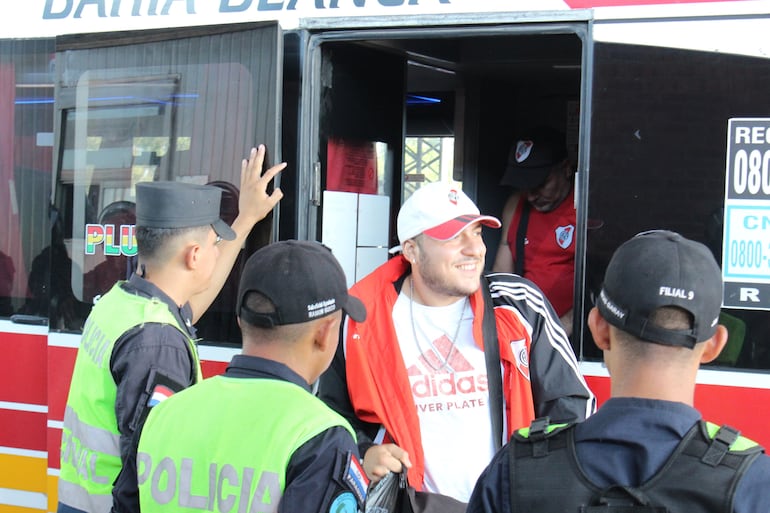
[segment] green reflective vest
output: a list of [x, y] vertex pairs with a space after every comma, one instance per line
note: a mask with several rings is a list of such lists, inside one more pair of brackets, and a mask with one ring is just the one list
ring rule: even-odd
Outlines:
[[177, 327], [188, 339], [197, 370], [195, 375], [200, 379], [200, 366], [194, 342], [179, 324], [166, 303], [158, 299], [149, 299], [126, 292], [118, 283], [96, 303], [86, 323], [77, 355], [64, 417], [61, 450], [61, 465], [58, 496], [59, 502], [87, 512], [108, 512], [112, 505], [112, 486], [121, 468], [118, 430], [115, 406], [117, 388], [110, 371], [110, 362], [114, 344], [123, 333], [144, 322], [163, 323]]
[[253, 379], [216, 376], [174, 395], [153, 408], [142, 431], [137, 458], [137, 465], [141, 512], [145, 513], [205, 510], [219, 512], [275, 511], [285, 488], [285, 474], [292, 454], [308, 440], [334, 426], [344, 426], [355, 439], [354, 432], [346, 420], [301, 387], [289, 382], [273, 379]]

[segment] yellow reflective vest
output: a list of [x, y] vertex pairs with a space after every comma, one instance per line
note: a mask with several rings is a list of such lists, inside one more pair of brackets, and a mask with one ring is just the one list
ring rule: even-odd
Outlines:
[[96, 303], [86, 323], [77, 355], [64, 417], [61, 450], [61, 465], [58, 494], [59, 502], [86, 512], [103, 513], [111, 510], [113, 484], [121, 468], [118, 428], [115, 407], [117, 387], [111, 374], [110, 361], [115, 342], [128, 330], [144, 322], [162, 323], [177, 327], [188, 339], [197, 369], [196, 376], [200, 379], [200, 366], [194, 342], [179, 324], [166, 303], [159, 299], [150, 299], [126, 292], [119, 282]]
[[298, 385], [277, 379], [257, 379], [216, 376], [172, 396], [153, 408], [142, 430], [137, 458], [141, 513], [174, 512], [202, 510], [221, 512], [275, 511], [286, 486], [285, 473], [294, 452], [313, 437], [332, 427], [341, 426], [347, 429], [355, 439], [355, 434], [346, 420]]

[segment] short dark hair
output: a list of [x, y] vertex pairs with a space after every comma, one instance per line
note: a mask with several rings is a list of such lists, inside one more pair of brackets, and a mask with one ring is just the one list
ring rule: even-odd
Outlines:
[[136, 235], [138, 255], [142, 259], [153, 260], [164, 256], [164, 251], [174, 239], [191, 234], [198, 238], [208, 233], [210, 225], [180, 228], [152, 228], [141, 226], [136, 226]]
[[[244, 336], [256, 342], [261, 341], [273, 341], [282, 340], [287, 342], [291, 342], [299, 338], [306, 328], [305, 323], [300, 323], [267, 327], [256, 326], [247, 322], [244, 318], [240, 317], [241, 330]], [[243, 298], [243, 305], [256, 313], [264, 313], [268, 314], [276, 312], [275, 304], [266, 296], [259, 292], [253, 291], [248, 291]]]
[[243, 300], [244, 305], [256, 313], [275, 313], [276, 309], [275, 304], [267, 297], [261, 293], [254, 291], [248, 291]]
[[[694, 322], [692, 314], [684, 309], [676, 306], [667, 306], [655, 309], [649, 316], [648, 321], [652, 325], [669, 330], [691, 330]], [[651, 344], [644, 340], [638, 338], [634, 335], [624, 331], [620, 328], [616, 328], [618, 333], [617, 339], [628, 348], [632, 351], [636, 358], [641, 358], [645, 357], [655, 352], [663, 352], [665, 349], [669, 355], [675, 350], [679, 350], [683, 349], [682, 347], [657, 344]], [[689, 350], [679, 351], [686, 355], [692, 354]]]
[[672, 306], [670, 307], [661, 307], [654, 310], [650, 316], [649, 321], [655, 325], [666, 329], [681, 330], [688, 330], [692, 328], [694, 321], [692, 313], [680, 307]]

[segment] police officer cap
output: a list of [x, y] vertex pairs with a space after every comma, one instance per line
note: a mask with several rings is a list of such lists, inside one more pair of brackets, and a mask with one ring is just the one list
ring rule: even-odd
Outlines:
[[[247, 260], [241, 275], [238, 296], [238, 316], [250, 325], [265, 328], [307, 322], [329, 315], [341, 309], [356, 322], [363, 322], [366, 317], [366, 310], [361, 300], [349, 294], [345, 274], [339, 263], [329, 248], [315, 241], [288, 240], [272, 243], [258, 250]], [[251, 292], [259, 293], [271, 301], [274, 307], [274, 312], [255, 312], [246, 303], [247, 295]]]
[[137, 226], [152, 228], [184, 228], [211, 225], [218, 236], [226, 240], [233, 240], [236, 236], [235, 232], [220, 218], [220, 211], [221, 189], [212, 186], [200, 185], [178, 182], [141, 182], [136, 185], [136, 220]]
[[[601, 314], [610, 324], [644, 341], [665, 345], [693, 348], [696, 343], [709, 339], [716, 332], [722, 301], [722, 283], [721, 270], [710, 250], [703, 244], [686, 238], [677, 233], [664, 230], [652, 230], [639, 234], [622, 244], [614, 253], [607, 268], [602, 289], [597, 302], [597, 306]], [[650, 316], [660, 307], [678, 307], [689, 313], [692, 319], [692, 328], [676, 330], [655, 325]]]

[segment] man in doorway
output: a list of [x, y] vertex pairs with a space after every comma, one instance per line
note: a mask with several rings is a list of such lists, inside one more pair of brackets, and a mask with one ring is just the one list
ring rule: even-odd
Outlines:
[[446, 183], [434, 183], [421, 186], [402, 206], [397, 219], [400, 253], [354, 285], [351, 292], [364, 300], [367, 308], [367, 322], [359, 323], [348, 319], [345, 338], [330, 369], [321, 378], [320, 397], [351, 421], [357, 432], [367, 475], [374, 481], [406, 465], [410, 484], [419, 490], [448, 495], [465, 504], [480, 473], [514, 427], [526, 425], [536, 416], [546, 415], [563, 420], [582, 420], [594, 411], [594, 398], [583, 379], [568, 340], [554, 312], [540, 291], [527, 280], [511, 274], [482, 275], [486, 248], [481, 237], [482, 225], [498, 228], [501, 222], [492, 216], [481, 215], [473, 201], [457, 187]]
[[539, 286], [558, 314], [567, 333], [572, 334], [576, 212], [574, 206], [574, 172], [568, 157], [564, 135], [559, 131], [545, 127], [539, 127], [528, 132], [516, 140], [510, 151], [507, 168], [501, 183], [515, 187], [516, 191], [510, 195], [503, 209], [501, 238], [492, 271], [514, 273], [529, 279]]

